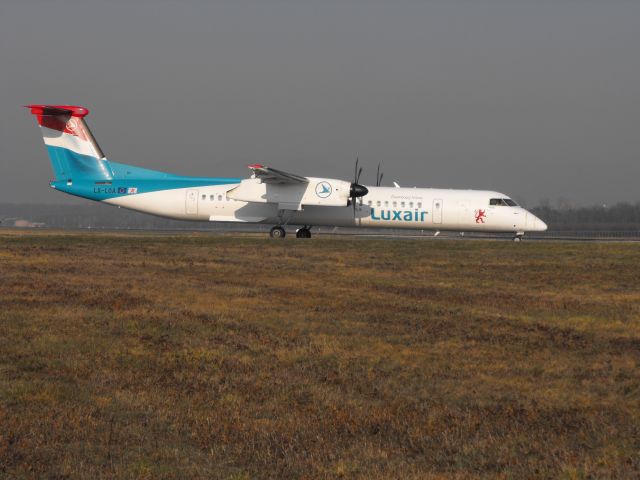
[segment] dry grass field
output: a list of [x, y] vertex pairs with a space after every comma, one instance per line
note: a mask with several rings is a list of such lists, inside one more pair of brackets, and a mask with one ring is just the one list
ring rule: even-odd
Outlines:
[[640, 245], [627, 244], [520, 243], [492, 241], [356, 240], [351, 238], [271, 241], [263, 236], [39, 233], [1, 230], [0, 239], [0, 478], [366, 478], [636, 478], [640, 477]]

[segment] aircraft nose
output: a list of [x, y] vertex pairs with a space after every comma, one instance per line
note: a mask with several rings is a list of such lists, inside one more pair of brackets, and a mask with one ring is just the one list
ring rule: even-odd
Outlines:
[[526, 219], [525, 224], [525, 231], [531, 231], [536, 232], [547, 231], [547, 224], [531, 212], [525, 210], [526, 213], [525, 218]]
[[546, 231], [548, 227], [546, 223], [537, 217], [535, 217], [534, 224], [534, 231]]

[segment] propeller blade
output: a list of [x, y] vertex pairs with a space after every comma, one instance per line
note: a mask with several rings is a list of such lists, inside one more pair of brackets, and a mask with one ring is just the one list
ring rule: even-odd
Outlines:
[[376, 176], [376, 186], [381, 186], [382, 182], [383, 174], [381, 171], [381, 161], [378, 165]]
[[357, 198], [365, 195], [369, 192], [367, 188], [359, 184], [359, 180], [363, 170], [363, 168], [359, 166], [359, 155], [356, 158], [354, 173], [354, 180], [350, 188], [350, 203], [352, 204], [354, 219], [356, 216], [356, 206]]

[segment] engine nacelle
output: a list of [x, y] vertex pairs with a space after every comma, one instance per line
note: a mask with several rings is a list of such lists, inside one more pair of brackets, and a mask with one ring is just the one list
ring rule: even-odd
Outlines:
[[308, 177], [309, 183], [264, 183], [258, 178], [250, 178], [241, 181], [239, 185], [227, 192], [229, 198], [247, 202], [268, 203], [277, 203], [280, 209], [295, 210], [301, 210], [304, 205], [337, 206], [347, 206], [349, 202], [351, 183], [342, 180]]

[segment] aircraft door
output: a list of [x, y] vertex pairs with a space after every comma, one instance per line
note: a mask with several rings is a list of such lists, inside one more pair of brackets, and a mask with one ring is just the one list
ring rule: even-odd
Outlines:
[[186, 214], [197, 215], [198, 211], [198, 190], [186, 190]]
[[432, 215], [433, 223], [436, 224], [441, 224], [442, 222], [443, 199], [434, 199], [433, 202]]

